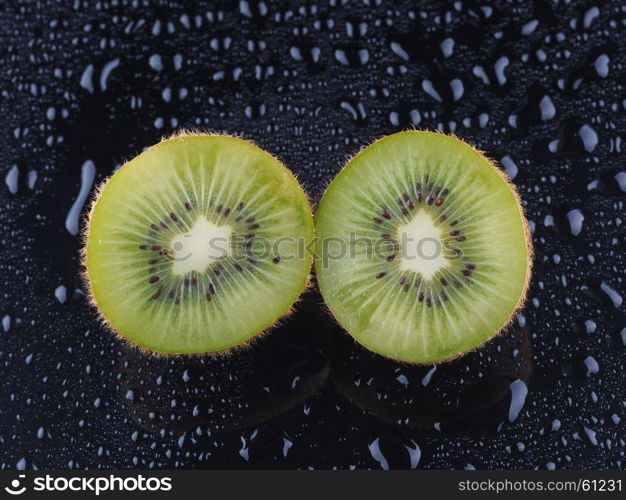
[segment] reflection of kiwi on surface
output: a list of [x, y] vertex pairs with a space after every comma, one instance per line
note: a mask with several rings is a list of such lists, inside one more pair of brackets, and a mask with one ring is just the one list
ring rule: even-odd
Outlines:
[[331, 320], [318, 306], [319, 296], [310, 291], [305, 293], [296, 313], [281, 322], [270, 335], [264, 336], [249, 349], [236, 350], [226, 357], [160, 357], [147, 355], [135, 349], [127, 349], [118, 362], [121, 396], [131, 419], [147, 431], [154, 433], [163, 429], [175, 433], [193, 430], [199, 426], [208, 426], [213, 434], [249, 427], [271, 419], [305, 401], [318, 391], [327, 381], [330, 371], [330, 364], [325, 354], [327, 337], [324, 333]]
[[337, 320], [359, 342], [369, 349], [390, 358], [418, 364], [434, 363], [455, 358], [481, 345], [506, 326], [524, 301], [529, 281], [532, 252], [528, 228], [516, 191], [501, 172], [479, 152], [457, 138], [437, 133], [410, 131], [383, 138], [356, 155], [332, 182], [323, 197], [316, 216], [317, 248], [316, 274], [322, 295]]
[[367, 411], [381, 420], [415, 429], [432, 429], [434, 424], [438, 424], [440, 430], [451, 431], [462, 430], [494, 429], [507, 418], [510, 404], [511, 384], [518, 379], [528, 385], [533, 371], [531, 343], [527, 329], [517, 329], [487, 345], [482, 349], [442, 365], [424, 366], [402, 364], [367, 351], [346, 336], [336, 335], [331, 364], [333, 382], [338, 391], [356, 406]]
[[108, 325], [123, 337], [148, 350], [163, 353], [201, 353], [221, 351], [242, 343], [271, 326], [288, 312], [306, 285], [312, 257], [300, 251], [313, 236], [313, 223], [307, 199], [295, 178], [278, 160], [247, 141], [235, 137], [203, 134], [182, 134], [157, 144], [127, 163], [103, 184], [93, 204], [85, 237], [84, 260], [85, 274], [93, 302]]

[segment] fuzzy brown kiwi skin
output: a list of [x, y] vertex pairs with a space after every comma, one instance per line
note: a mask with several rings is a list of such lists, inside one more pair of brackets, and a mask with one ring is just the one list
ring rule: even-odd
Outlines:
[[[496, 166], [496, 162], [483, 151], [476, 148], [473, 144], [461, 139], [454, 133], [446, 134], [437, 130], [433, 131], [420, 129], [414, 127], [396, 133], [410, 132], [425, 133], [450, 137], [467, 145], [483, 159], [487, 162], [491, 168], [504, 182], [512, 193], [516, 201], [522, 223], [527, 255], [526, 273], [523, 287], [516, 305], [503, 325], [483, 341], [472, 348], [453, 356], [432, 362], [411, 362], [394, 358], [374, 351], [359, 343], [351, 336], [354, 342], [373, 353], [403, 365], [429, 366], [451, 362], [479, 349], [487, 343], [508, 329], [516, 316], [526, 302], [528, 290], [531, 281], [534, 253], [531, 233], [517, 188], [510, 180], [506, 173]], [[363, 146], [353, 155], [347, 159], [333, 180], [341, 176], [349, 163], [361, 154], [364, 150], [389, 136], [385, 135]], [[348, 335], [348, 333], [338, 321], [327, 302], [324, 300], [323, 306], [339, 327]], [[320, 200], [322, 200], [333, 181], [330, 181], [326, 186]], [[314, 267], [317, 271], [317, 265], [320, 260], [318, 255], [315, 255]], [[320, 204], [316, 208], [315, 222], [316, 222]]]
[[[229, 356], [238, 350], [250, 348], [258, 340], [278, 326], [295, 311], [295, 307], [304, 293], [310, 287], [311, 277], [311, 268], [308, 272], [296, 299], [276, 320], [260, 329], [244, 342], [220, 350], [203, 353], [166, 353], [155, 351], [144, 345], [129, 339], [115, 329], [102, 312], [98, 306], [88, 273], [88, 267], [87, 246], [89, 238], [91, 222], [96, 206], [107, 184], [116, 172], [128, 166], [130, 160], [125, 162], [118, 170], [99, 183], [90, 199], [88, 209], [82, 219], [80, 258], [80, 279], [86, 292], [88, 302], [97, 312], [99, 322], [103, 327], [122, 341], [130, 348], [150, 356], [168, 358], [205, 357], [223, 358]], [[170, 135], [162, 137], [158, 144], [180, 137], [209, 136], [219, 136], [233, 138], [254, 145], [278, 162], [286, 169], [283, 162], [251, 141], [235, 135], [193, 129], [182, 129]], [[308, 194], [294, 174], [289, 171], [303, 191], [311, 214], [311, 203]], [[315, 238], [315, 226], [313, 223], [312, 232], [312, 238]]]

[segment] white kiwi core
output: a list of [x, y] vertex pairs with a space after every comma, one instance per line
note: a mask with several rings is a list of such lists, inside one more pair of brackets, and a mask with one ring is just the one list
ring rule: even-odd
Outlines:
[[195, 223], [188, 232], [176, 234], [171, 240], [172, 258], [172, 274], [177, 275], [184, 275], [192, 271], [203, 273], [214, 262], [230, 255], [232, 247], [230, 243], [232, 228], [226, 225], [218, 226], [202, 215], [197, 218]]
[[419, 210], [408, 223], [399, 226], [397, 232], [397, 238], [401, 246], [401, 269], [415, 272], [419, 274], [426, 280], [430, 280], [440, 270], [448, 266], [448, 259], [444, 256], [443, 235], [441, 230], [435, 223], [431, 215], [424, 210]]

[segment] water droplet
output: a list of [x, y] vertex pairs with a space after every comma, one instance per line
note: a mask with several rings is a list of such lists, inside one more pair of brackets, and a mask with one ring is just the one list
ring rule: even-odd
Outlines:
[[67, 215], [65, 223], [66, 228], [70, 234], [77, 235], [79, 231], [79, 219], [84, 204], [87, 199], [95, 178], [96, 171], [94, 163], [90, 160], [86, 160], [82, 166], [81, 171], [81, 183], [79, 193]]

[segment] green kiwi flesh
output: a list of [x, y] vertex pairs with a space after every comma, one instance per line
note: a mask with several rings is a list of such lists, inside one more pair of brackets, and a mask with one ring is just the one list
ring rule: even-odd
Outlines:
[[121, 336], [136, 345], [157, 353], [205, 353], [223, 351], [244, 342], [267, 329], [288, 312], [307, 284], [312, 258], [298, 250], [313, 239], [313, 221], [307, 198], [294, 176], [275, 158], [249, 142], [232, 136], [185, 133], [159, 143], [125, 164], [106, 181], [93, 202], [85, 235], [83, 258], [86, 279], [92, 300], [104, 321]]
[[408, 131], [391, 135], [375, 142], [351, 159], [329, 186], [320, 203], [316, 217], [316, 275], [324, 300], [340, 324], [360, 343], [370, 350], [393, 359], [416, 364], [436, 363], [457, 357], [481, 345], [504, 328], [524, 301], [530, 277], [532, 251], [527, 223], [517, 193], [504, 174], [481, 153], [456, 137], [425, 131]]

